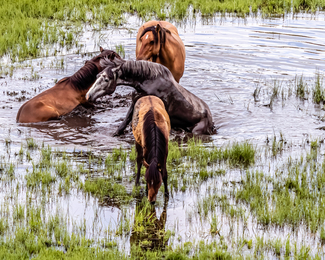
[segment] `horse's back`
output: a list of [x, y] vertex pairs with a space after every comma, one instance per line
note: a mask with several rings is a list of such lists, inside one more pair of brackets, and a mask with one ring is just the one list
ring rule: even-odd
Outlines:
[[143, 140], [143, 136], [142, 134], [145, 115], [150, 111], [152, 111], [154, 115], [154, 119], [156, 124], [164, 134], [167, 140], [169, 139], [169, 134], [171, 127], [169, 116], [165, 109], [164, 102], [163, 104], [162, 100], [155, 96], [146, 96], [139, 99], [136, 103], [134, 107], [132, 122], [132, 128], [133, 134], [137, 143], [141, 145], [144, 144]]
[[172, 24], [166, 21], [160, 21], [152, 20], [145, 23], [139, 28], [137, 36], [137, 39], [139, 39], [144, 29], [153, 26], [157, 26], [155, 25], [159, 24], [164, 28], [168, 29], [171, 33], [173, 33], [179, 36], [177, 28]]
[[[179, 36], [177, 28], [172, 24], [168, 22], [164, 21], [158, 21], [152, 20], [144, 24], [139, 28], [136, 41], [136, 55], [137, 59], [146, 59], [151, 60], [147, 57], [156, 58], [155, 62], [160, 63], [166, 66], [172, 73], [178, 83], [184, 72], [186, 52], [185, 54], [185, 46], [183, 42]], [[153, 26], [157, 26], [159, 24], [163, 29], [164, 40], [161, 47], [164, 51], [159, 50], [158, 54], [153, 52], [153, 50], [147, 49], [150, 47], [146, 47], [143, 49], [141, 37], [145, 29]]]
[[65, 114], [71, 111], [78, 105], [79, 101], [73, 95], [75, 91], [70, 88], [66, 77], [60, 81], [56, 85], [46, 90], [24, 103], [20, 108], [17, 114], [16, 119], [17, 123], [32, 123], [51, 120], [56, 119], [61, 115]]

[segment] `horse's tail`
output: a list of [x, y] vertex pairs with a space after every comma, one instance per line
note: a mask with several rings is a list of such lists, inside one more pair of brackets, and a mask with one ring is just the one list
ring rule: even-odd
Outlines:
[[147, 182], [151, 182], [155, 183], [159, 182], [160, 178], [159, 169], [160, 169], [163, 175], [165, 167], [165, 158], [167, 154], [167, 142], [165, 136], [161, 130], [156, 124], [153, 111], [149, 110], [144, 117], [143, 129], [143, 133], [145, 136], [145, 144], [146, 150], [145, 159], [149, 166], [145, 176]]

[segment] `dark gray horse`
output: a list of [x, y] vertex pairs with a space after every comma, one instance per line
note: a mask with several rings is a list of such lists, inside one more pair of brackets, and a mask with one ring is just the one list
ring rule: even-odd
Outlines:
[[86, 98], [90, 101], [94, 101], [98, 98], [105, 95], [109, 95], [113, 93], [118, 85], [125, 85], [133, 87], [136, 91], [133, 96], [133, 102], [124, 121], [119, 127], [114, 135], [120, 135], [131, 121], [134, 107], [134, 105], [139, 98], [143, 96], [152, 95], [156, 96], [162, 100], [169, 115], [172, 127], [178, 127], [196, 134], [211, 134], [215, 131], [210, 110], [207, 104], [202, 100], [178, 84], [169, 70], [163, 65], [147, 61], [111, 61], [107, 59], [102, 61], [102, 66], [108, 66], [98, 76], [96, 81], [86, 94]]

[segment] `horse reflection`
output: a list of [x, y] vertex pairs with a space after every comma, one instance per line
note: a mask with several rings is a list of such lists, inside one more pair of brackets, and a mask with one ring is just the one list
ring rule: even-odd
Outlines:
[[147, 203], [140, 201], [142, 202], [137, 202], [136, 207], [134, 222], [132, 233], [130, 239], [131, 248], [133, 244], [134, 245], [139, 246], [143, 249], [147, 250], [154, 249], [165, 249], [168, 242], [168, 240], [166, 237], [165, 227], [167, 219], [167, 201], [165, 201], [162, 213], [161, 212], [160, 216], [158, 220], [156, 209]]

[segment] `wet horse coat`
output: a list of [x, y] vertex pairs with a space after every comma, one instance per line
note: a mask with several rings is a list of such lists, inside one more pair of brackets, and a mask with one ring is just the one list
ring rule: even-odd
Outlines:
[[139, 29], [137, 34], [136, 47], [136, 56], [137, 60], [147, 60], [159, 63], [165, 66], [170, 70], [174, 77], [178, 83], [184, 72], [186, 52], [185, 54], [185, 47], [182, 41], [179, 36], [178, 31], [176, 27], [170, 23], [165, 21], [153, 21], [155, 20], [144, 23]]
[[145, 96], [138, 100], [135, 105], [132, 120], [132, 130], [136, 141], [137, 157], [137, 170], [136, 185], [139, 185], [139, 181], [142, 164], [147, 168], [145, 178], [147, 182], [148, 194], [148, 200], [153, 204], [156, 200], [156, 196], [163, 180], [165, 191], [165, 195], [168, 196], [167, 175], [166, 163], [168, 152], [168, 143], [171, 126], [170, 125], [170, 120], [163, 103], [160, 99], [154, 96]]
[[163, 101], [167, 112], [170, 118], [172, 127], [179, 127], [191, 132], [198, 134], [210, 134], [214, 133], [214, 127], [210, 110], [207, 104], [202, 100], [184, 88], [176, 82], [171, 73], [166, 67], [159, 64], [146, 61], [126, 61], [117, 66], [109, 61], [104, 60], [108, 67], [102, 72], [92, 87], [86, 95], [87, 100], [94, 101], [99, 97], [107, 94], [109, 95], [113, 93], [118, 85], [125, 85], [133, 87], [136, 91], [133, 99], [133, 103], [130, 108], [124, 121], [117, 130], [116, 135], [122, 134], [124, 130], [131, 120], [134, 106], [137, 99], [142, 96], [153, 95], [159, 98]]
[[61, 79], [55, 86], [41, 93], [25, 103], [21, 106], [17, 114], [16, 121], [20, 123], [31, 123], [51, 120], [52, 119], [56, 119], [70, 112], [81, 103], [86, 103], [85, 95], [96, 79], [96, 75], [104, 69], [100, 64], [100, 60], [104, 58], [111, 60], [117, 59], [121, 59], [119, 55], [113, 51], [101, 49], [101, 53], [97, 56], [86, 62], [84, 66], [72, 76]]

